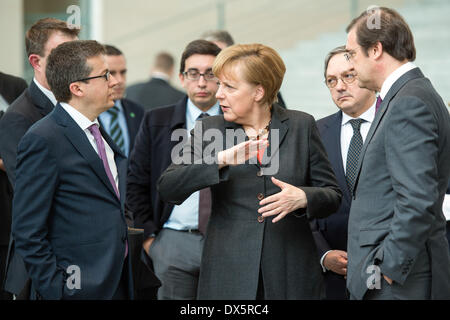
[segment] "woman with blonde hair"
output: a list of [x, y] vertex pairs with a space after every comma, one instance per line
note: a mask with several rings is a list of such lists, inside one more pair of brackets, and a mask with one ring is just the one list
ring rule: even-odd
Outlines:
[[[313, 117], [303, 112], [283, 109], [275, 101], [285, 73], [285, 65], [276, 51], [261, 44], [229, 46], [218, 55], [213, 66], [213, 71], [220, 85], [216, 95], [224, 115], [204, 118], [192, 132], [191, 140], [180, 155], [159, 179], [159, 191], [163, 200], [178, 204], [182, 202], [194, 191], [210, 187], [212, 196], [212, 208], [203, 251], [198, 292], [198, 299], [319, 299], [323, 297], [322, 275], [318, 255], [309, 225], [309, 219], [325, 217], [337, 210], [341, 199], [341, 194], [318, 133]], [[223, 138], [211, 139], [211, 132], [221, 132]], [[218, 141], [223, 141], [221, 148], [210, 148]], [[240, 132], [244, 138], [239, 142]]]

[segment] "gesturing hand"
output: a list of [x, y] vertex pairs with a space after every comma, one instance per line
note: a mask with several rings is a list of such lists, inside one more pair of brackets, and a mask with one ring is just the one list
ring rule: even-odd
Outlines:
[[260, 149], [266, 148], [268, 146], [268, 142], [267, 138], [257, 140], [249, 140], [236, 145], [231, 148], [219, 152], [218, 155], [219, 169], [225, 166], [232, 166], [236, 165], [243, 164], [249, 159], [255, 157]]
[[260, 203], [261, 207], [258, 211], [264, 218], [275, 215], [277, 216], [271, 221], [274, 223], [280, 220], [285, 217], [288, 213], [292, 212], [300, 208], [305, 208], [307, 205], [307, 200], [305, 192], [301, 189], [284, 182], [272, 177], [272, 182], [279, 187], [280, 187], [281, 191], [264, 199]]
[[347, 252], [339, 250], [333, 250], [329, 252], [328, 252], [325, 257], [323, 263], [326, 269], [330, 270], [340, 275], [342, 275], [346, 276], [347, 270], [347, 262], [348, 264], [347, 256]]

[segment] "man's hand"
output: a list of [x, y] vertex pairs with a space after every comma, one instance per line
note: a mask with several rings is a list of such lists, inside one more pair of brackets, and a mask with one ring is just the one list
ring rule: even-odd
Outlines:
[[261, 207], [258, 211], [264, 218], [274, 215], [278, 215], [271, 221], [274, 223], [282, 219], [289, 213], [301, 208], [306, 208], [307, 204], [307, 200], [305, 192], [301, 189], [284, 182], [272, 177], [272, 182], [279, 187], [280, 187], [281, 191], [264, 199], [260, 203]]
[[268, 146], [268, 142], [267, 138], [257, 140], [249, 140], [236, 145], [231, 148], [221, 151], [218, 154], [219, 169], [220, 169], [226, 166], [232, 166], [236, 165], [243, 164], [249, 159], [255, 157], [260, 149], [264, 149]]
[[389, 285], [392, 285], [393, 282], [394, 281], [385, 275], [383, 275], [384, 279], [388, 282]]
[[147, 254], [148, 256], [149, 254], [149, 250], [155, 238], [156, 237], [150, 237], [146, 239], [143, 243], [143, 247], [145, 251]]
[[6, 172], [6, 168], [5, 168], [3, 160], [0, 158], [0, 170], [4, 171], [5, 172]]
[[325, 257], [323, 261], [323, 264], [326, 269], [334, 272], [340, 275], [346, 276], [347, 270], [347, 265], [348, 261], [347, 256], [347, 252], [339, 250], [333, 250], [329, 252], [328, 252]]

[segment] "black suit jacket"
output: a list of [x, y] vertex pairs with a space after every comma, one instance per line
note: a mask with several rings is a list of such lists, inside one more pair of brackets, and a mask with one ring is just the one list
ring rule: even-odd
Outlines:
[[[134, 146], [134, 142], [144, 115], [144, 108], [140, 105], [128, 99], [121, 99], [121, 102], [123, 109], [126, 121], [130, 141], [129, 148], [130, 153]], [[98, 119], [101, 125], [102, 124], [99, 117]]]
[[144, 229], [144, 239], [159, 231], [168, 219], [173, 208], [173, 205], [162, 201], [156, 189], [158, 178], [171, 163], [171, 153], [172, 149], [179, 141], [171, 141], [172, 132], [177, 129], [186, 129], [186, 115], [187, 95], [176, 104], [161, 108], [146, 111], [139, 132], [136, 137], [135, 146], [129, 157], [129, 165], [127, 181], [127, 209], [134, 213], [134, 227]]
[[[12, 187], [9, 182], [6, 173], [0, 170], [0, 246], [8, 246], [10, 234], [11, 221]], [[0, 72], [0, 94], [10, 105], [27, 87], [26, 82], [21, 78], [6, 74]], [[0, 277], [0, 283], [2, 283], [3, 273]], [[4, 115], [2, 110], [0, 118]], [[0, 263], [4, 263], [4, 261], [0, 261]]]
[[[28, 89], [23, 92], [10, 106], [5, 114], [0, 121], [0, 137], [9, 137], [6, 139], [0, 139], [0, 154], [4, 162], [6, 168], [7, 174], [12, 186], [15, 184], [15, 171], [17, 152], [17, 147], [21, 139], [30, 127], [36, 122], [51, 112], [54, 108], [53, 104], [37, 86], [32, 80]], [[9, 247], [5, 288], [6, 291], [19, 295], [25, 285], [28, 278], [26, 270], [22, 258], [14, 253], [14, 243], [11, 238]]]
[[177, 89], [172, 86], [166, 81], [162, 79], [152, 78], [148, 81], [143, 83], [139, 83], [131, 86], [127, 88], [126, 95], [127, 98], [136, 102], [143, 106], [148, 110], [157, 107], [171, 105], [176, 103], [185, 96], [185, 93]]
[[[341, 134], [342, 110], [334, 114], [317, 121], [317, 125], [325, 148], [336, 177], [339, 186], [343, 195], [341, 204], [339, 208], [335, 213], [324, 219], [317, 219], [311, 222], [314, 237], [321, 258], [327, 250], [338, 250], [347, 251], [347, 231], [349, 214], [351, 202], [351, 197], [347, 185], [344, 170], [344, 165], [342, 159], [340, 138]], [[325, 275], [326, 293], [328, 299], [346, 299], [346, 283], [344, 277], [328, 270]]]

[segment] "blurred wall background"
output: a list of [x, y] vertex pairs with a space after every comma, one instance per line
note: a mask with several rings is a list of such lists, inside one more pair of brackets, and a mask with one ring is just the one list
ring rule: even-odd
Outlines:
[[[295, 0], [127, 0], [0, 0], [0, 38], [3, 44], [0, 53], [0, 70], [23, 77], [30, 81], [33, 73], [27, 61], [24, 48], [24, 32], [39, 18], [51, 16], [73, 23], [80, 23], [82, 28], [81, 39], [93, 39], [116, 46], [124, 52], [128, 63], [128, 84], [147, 80], [154, 57], [160, 51], [164, 50], [174, 55], [178, 69], [180, 55], [187, 43], [198, 38], [205, 31], [215, 29], [227, 29], [238, 43], [249, 43], [258, 42], [271, 46], [281, 54], [287, 66], [287, 71], [281, 91], [289, 108], [303, 110], [320, 118], [336, 111], [323, 82], [323, 60], [328, 51], [339, 45], [345, 44], [346, 38], [345, 28], [352, 18], [372, 5], [393, 7], [402, 14], [410, 25], [415, 36], [417, 51], [416, 63], [431, 80], [447, 104], [450, 100], [450, 82], [447, 75], [450, 65], [450, 0], [377, 0], [319, 0], [315, 1]], [[172, 84], [179, 86], [179, 78], [173, 77]]]

